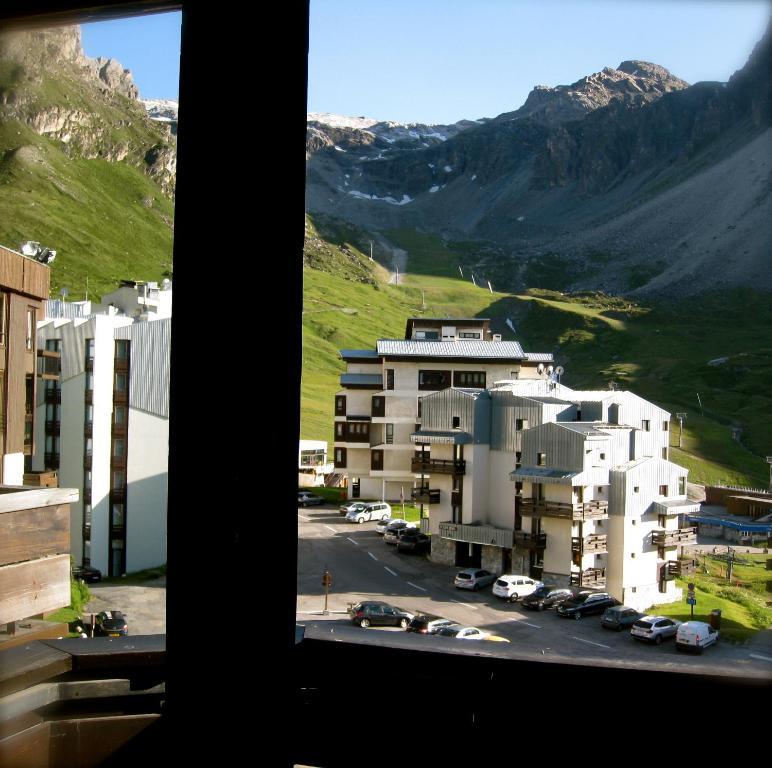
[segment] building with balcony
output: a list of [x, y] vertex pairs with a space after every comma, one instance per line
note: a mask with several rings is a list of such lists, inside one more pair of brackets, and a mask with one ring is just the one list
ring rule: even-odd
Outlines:
[[696, 530], [685, 521], [699, 506], [686, 501], [687, 470], [667, 460], [670, 414], [627, 391], [574, 391], [551, 380], [513, 380], [493, 384], [489, 390], [445, 389], [422, 398], [422, 421], [410, 439], [423, 452], [429, 445], [431, 459], [413, 459], [413, 471], [421, 470], [421, 487], [436, 491], [427, 507], [421, 528], [432, 535], [431, 559], [447, 564], [482, 567], [497, 573], [523, 573], [560, 585], [605, 589], [628, 605], [645, 608], [657, 602], [675, 601], [681, 596], [674, 583], [675, 574], [688, 572], [689, 565], [681, 556], [681, 546], [696, 541]]
[[81, 490], [80, 501], [71, 505], [72, 554], [77, 562], [92, 565], [111, 577], [166, 563], [166, 517], [168, 461], [168, 423], [170, 319], [136, 322], [130, 317], [113, 313], [74, 317], [64, 311], [61, 317], [47, 318], [38, 324], [37, 340], [47, 363], [36, 401], [37, 421], [33, 468], [39, 471], [56, 470], [62, 484]]
[[421, 402], [427, 395], [450, 388], [481, 391], [501, 379], [539, 379], [539, 367], [551, 362], [552, 355], [525, 353], [517, 341], [502, 341], [501, 335], [492, 332], [489, 320], [478, 318], [455, 319], [409, 318], [406, 323], [405, 339], [378, 339], [375, 349], [358, 350], [344, 349], [339, 354], [348, 366], [340, 381], [341, 389], [335, 396], [335, 430], [333, 452], [335, 469], [346, 476], [349, 498], [375, 498], [391, 501], [411, 497], [417, 489], [437, 490], [424, 485], [426, 462], [434, 460], [433, 473], [455, 477], [462, 463], [446, 464], [461, 451], [432, 450], [432, 443], [423, 443], [419, 452], [411, 436], [422, 424]]

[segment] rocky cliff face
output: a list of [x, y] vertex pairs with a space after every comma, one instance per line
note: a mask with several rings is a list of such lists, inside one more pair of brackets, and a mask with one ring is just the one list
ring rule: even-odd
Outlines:
[[173, 196], [176, 170], [176, 147], [173, 137], [149, 119], [138, 99], [139, 91], [129, 70], [113, 59], [90, 59], [83, 54], [80, 27], [60, 27], [42, 30], [0, 33], [0, 120], [18, 120], [39, 134], [60, 142], [62, 150], [70, 156], [89, 159], [102, 158], [111, 162], [128, 162], [143, 168], [159, 184], [166, 195]]

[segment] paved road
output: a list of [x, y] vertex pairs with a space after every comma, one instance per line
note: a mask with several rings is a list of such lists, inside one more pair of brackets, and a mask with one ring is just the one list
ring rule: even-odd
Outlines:
[[166, 634], [166, 578], [162, 577], [155, 580], [144, 582], [140, 585], [104, 584], [88, 584], [92, 599], [85, 608], [83, 614], [84, 620], [89, 621], [89, 614], [95, 614], [104, 610], [120, 610], [126, 615], [130, 635], [151, 634]]
[[[559, 618], [553, 611], [531, 612], [518, 605], [499, 601], [488, 589], [475, 593], [454, 589], [452, 581], [456, 568], [431, 563], [424, 557], [396, 553], [396, 547], [385, 544], [372, 522], [359, 525], [345, 522], [336, 508], [318, 508], [298, 510], [298, 538], [297, 619], [299, 623], [326, 621], [349, 625], [346, 614], [347, 604], [368, 598], [382, 599], [410, 611], [438, 614], [461, 623], [473, 625], [509, 638], [511, 645], [495, 644], [496, 651], [504, 654], [532, 658], [536, 656], [587, 663], [603, 659], [605, 663], [661, 669], [691, 669], [722, 674], [772, 677], [772, 649], [762, 644], [746, 647], [720, 642], [700, 656], [679, 653], [671, 640], [658, 647], [637, 642], [626, 633], [609, 632], [600, 627], [599, 617], [587, 617], [579, 621]], [[333, 582], [328, 601], [329, 616], [321, 616], [325, 597], [320, 578], [326, 567], [332, 572]]]

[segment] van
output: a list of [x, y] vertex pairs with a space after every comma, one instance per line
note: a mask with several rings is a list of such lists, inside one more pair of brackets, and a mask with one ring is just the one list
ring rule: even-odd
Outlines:
[[681, 624], [678, 629], [676, 635], [676, 648], [679, 650], [691, 650], [697, 653], [702, 653], [703, 648], [713, 644], [718, 640], [720, 632], [705, 622], [695, 621], [688, 621]]
[[346, 519], [350, 522], [361, 524], [367, 520], [384, 520], [391, 517], [391, 508], [389, 504], [384, 502], [372, 502], [361, 505], [361, 507], [350, 511], [346, 514]]

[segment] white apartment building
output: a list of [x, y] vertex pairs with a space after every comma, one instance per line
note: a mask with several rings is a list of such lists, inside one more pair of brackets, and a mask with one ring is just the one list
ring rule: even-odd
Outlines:
[[696, 540], [696, 529], [684, 525], [685, 518], [700, 506], [686, 501], [687, 470], [667, 460], [670, 414], [627, 391], [575, 391], [549, 380], [499, 382], [487, 390], [449, 388], [426, 396], [422, 402], [422, 425], [410, 437], [416, 447], [430, 447], [432, 457], [420, 463], [422, 493], [418, 499], [428, 505], [421, 528], [432, 535], [431, 559], [453, 565], [482, 567], [497, 573], [523, 573], [554, 584], [602, 588], [626, 604], [643, 610], [653, 604], [681, 599], [673, 579], [692, 570], [694, 563], [679, 556], [680, 546]]
[[123, 280], [117, 290], [103, 296], [100, 305], [95, 307], [96, 311], [107, 312], [112, 308], [117, 311], [135, 319], [157, 319], [171, 317], [172, 309], [172, 284], [170, 280], [164, 279], [159, 287], [158, 282], [146, 281]]
[[335, 427], [334, 458], [335, 470], [347, 476], [349, 498], [366, 498], [397, 501], [401, 498], [419, 498], [421, 472], [416, 460], [429, 457], [428, 448], [418, 457], [411, 436], [421, 425], [421, 400], [427, 395], [451, 386], [483, 389], [500, 379], [539, 379], [538, 366], [552, 362], [551, 354], [526, 353], [516, 341], [501, 341], [501, 335], [492, 333], [488, 318], [409, 318], [404, 339], [379, 339], [374, 350], [343, 349], [340, 353], [348, 368], [340, 380], [342, 389], [335, 395]]
[[37, 417], [33, 470], [57, 470], [61, 485], [81, 489], [80, 501], [71, 505], [72, 552], [77, 562], [89, 564], [112, 576], [160, 565], [166, 562], [166, 543], [168, 452], [170, 319], [134, 322], [132, 318], [111, 313], [76, 317], [47, 318], [38, 324], [38, 344], [46, 364], [36, 401]]
[[298, 454], [298, 481], [299, 487], [311, 487], [324, 485], [326, 476], [334, 472], [334, 464], [328, 460], [328, 441], [308, 440], [300, 440]]

